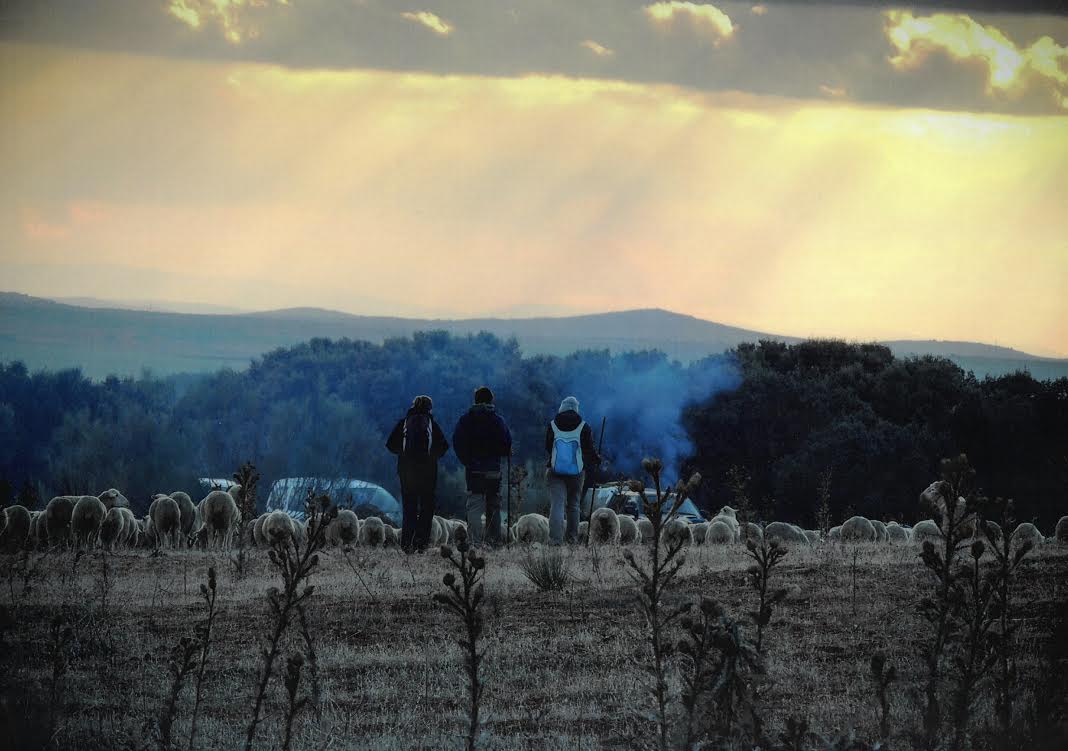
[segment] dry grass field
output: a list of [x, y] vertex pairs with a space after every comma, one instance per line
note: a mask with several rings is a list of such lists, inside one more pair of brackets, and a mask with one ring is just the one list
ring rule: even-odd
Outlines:
[[[21, 749], [147, 749], [159, 747], [159, 723], [171, 692], [170, 652], [206, 614], [200, 588], [211, 565], [218, 570], [218, 617], [206, 669], [196, 748], [230, 749], [243, 747], [270, 620], [265, 592], [280, 583], [263, 550], [254, 550], [241, 579], [225, 552], [51, 553], [1, 557], [0, 676], [3, 686], [2, 744]], [[523, 577], [521, 562], [539, 551], [517, 548], [487, 552], [481, 748], [494, 749], [655, 748], [656, 726], [650, 690], [648, 630], [634, 604], [635, 587], [626, 573], [619, 547], [568, 549], [573, 582], [561, 592], [539, 592]], [[295, 718], [293, 749], [451, 749], [464, 747], [466, 687], [460, 646], [461, 622], [432, 599], [449, 567], [438, 554], [406, 556], [396, 550], [356, 548], [347, 556], [337, 548], [324, 551], [306, 608], [316, 661], [305, 664], [299, 691], [309, 697], [318, 688], [320, 712], [311, 703]], [[911, 749], [921, 701], [921, 646], [929, 636], [916, 604], [933, 586], [914, 545], [828, 545], [792, 548], [773, 576], [790, 591], [764, 636], [767, 676], [758, 686], [757, 705], [769, 737], [778, 738], [788, 717], [802, 718], [825, 737], [855, 730], [859, 738], [876, 739], [879, 707], [869, 678], [872, 653], [882, 651], [902, 676], [890, 692], [891, 734], [883, 747]], [[1038, 696], [1064, 691], [1065, 613], [1068, 608], [1068, 547], [1044, 544], [1025, 561], [1016, 591], [1021, 715]], [[714, 597], [739, 619], [755, 607], [743, 545], [693, 547], [668, 600]], [[267, 693], [266, 717], [257, 734], [256, 748], [282, 747], [287, 699], [282, 683], [283, 661]], [[193, 692], [189, 679], [177, 698], [173, 748], [187, 748]], [[282, 655], [307, 649], [298, 623], [288, 630]], [[58, 615], [71, 627], [70, 641], [57, 651], [51, 626]], [[972, 715], [977, 724], [992, 720], [989, 695], [984, 691]], [[679, 657], [672, 659], [670, 678], [678, 713]]]

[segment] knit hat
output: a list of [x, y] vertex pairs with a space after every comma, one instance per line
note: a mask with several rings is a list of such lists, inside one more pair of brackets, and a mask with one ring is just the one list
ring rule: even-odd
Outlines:
[[412, 408], [417, 411], [422, 412], [430, 412], [433, 408], [433, 403], [431, 397], [426, 395], [422, 395], [415, 397], [412, 403]]
[[573, 411], [578, 412], [579, 408], [579, 402], [574, 396], [568, 396], [561, 402], [558, 413], [560, 413], [567, 411]]
[[492, 404], [494, 400], [493, 392], [487, 386], [482, 386], [475, 390], [474, 395], [474, 404]]

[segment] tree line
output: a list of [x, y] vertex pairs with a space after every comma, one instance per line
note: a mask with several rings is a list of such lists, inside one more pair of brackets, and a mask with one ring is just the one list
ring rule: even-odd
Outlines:
[[[380, 343], [319, 339], [269, 352], [242, 371], [222, 370], [211, 375], [89, 379], [76, 370], [30, 372], [19, 362], [0, 365], [0, 503], [36, 503], [58, 494], [97, 493], [116, 486], [140, 509], [154, 493], [196, 489], [197, 477], [226, 477], [250, 459], [263, 475], [262, 488], [281, 477], [347, 477], [375, 481], [397, 494], [394, 458], [384, 450], [385, 436], [416, 394], [433, 396], [436, 416], [448, 432], [470, 404], [474, 387], [489, 384], [514, 435], [515, 464], [527, 465], [533, 485], [524, 495], [539, 503], [538, 470], [544, 466], [544, 431], [563, 396], [574, 395], [597, 432], [606, 417], [604, 452], [609, 461], [597, 481], [638, 475], [643, 455], [664, 457], [669, 479], [697, 469], [705, 478], [698, 504], [710, 510], [744, 497], [761, 518], [813, 524], [819, 497], [826, 497], [837, 519], [854, 512], [878, 519], [913, 520], [918, 492], [936, 477], [940, 457], [967, 453], [985, 493], [1016, 498], [1018, 516], [1049, 526], [1062, 512], [1068, 486], [1068, 379], [1041, 382], [1024, 373], [980, 380], [941, 357], [895, 358], [887, 347], [820, 339], [792, 345], [762, 341], [682, 366], [659, 352], [580, 351], [567, 356], [523, 356], [516, 341], [483, 334], [464, 337], [431, 331]], [[451, 453], [443, 463], [439, 503], [446, 512], [462, 508], [462, 472]]]

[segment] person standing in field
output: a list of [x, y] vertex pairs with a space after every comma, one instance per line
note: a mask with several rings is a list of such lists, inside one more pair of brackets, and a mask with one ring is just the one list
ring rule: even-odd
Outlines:
[[[501, 458], [511, 455], [512, 440], [508, 427], [495, 409], [493, 392], [483, 385], [474, 392], [474, 405], [459, 420], [453, 434], [453, 444], [457, 457], [464, 466], [468, 493], [467, 510], [469, 537], [473, 545], [501, 545]], [[483, 514], [485, 518], [485, 530], [483, 526]]]
[[584, 421], [579, 413], [579, 402], [574, 396], [568, 396], [560, 404], [557, 415], [549, 424], [546, 434], [547, 476], [550, 501], [550, 544], [558, 545], [565, 540], [569, 543], [577, 542], [580, 512], [580, 501], [587, 469], [591, 472], [600, 465], [601, 460], [594, 445], [592, 428]]
[[399, 421], [387, 439], [386, 448], [398, 456], [397, 468], [401, 487], [403, 518], [401, 534], [401, 547], [407, 553], [424, 551], [429, 543], [434, 513], [438, 461], [447, 451], [450, 446], [432, 414], [433, 404], [430, 396], [420, 395], [415, 398], [405, 417]]

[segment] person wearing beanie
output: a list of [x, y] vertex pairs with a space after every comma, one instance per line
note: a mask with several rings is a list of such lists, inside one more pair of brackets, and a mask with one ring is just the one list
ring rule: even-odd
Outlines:
[[561, 403], [557, 413], [547, 428], [545, 444], [547, 455], [547, 475], [550, 503], [550, 544], [558, 545], [565, 540], [569, 543], [577, 543], [580, 512], [580, 501], [587, 471], [592, 472], [600, 465], [601, 459], [595, 448], [592, 427], [584, 421], [579, 413], [579, 402], [574, 396], [567, 396]]
[[464, 466], [468, 494], [467, 507], [468, 532], [472, 545], [501, 545], [501, 459], [511, 454], [512, 440], [508, 427], [495, 409], [493, 392], [483, 385], [474, 392], [474, 404], [459, 420], [453, 434], [453, 444], [457, 457]]
[[429, 543], [435, 509], [435, 498], [438, 460], [448, 451], [449, 444], [432, 414], [433, 402], [429, 396], [422, 395], [415, 397], [405, 417], [399, 420], [387, 439], [386, 448], [398, 456], [397, 469], [401, 487], [403, 514], [401, 537], [401, 547], [407, 553], [424, 551]]

